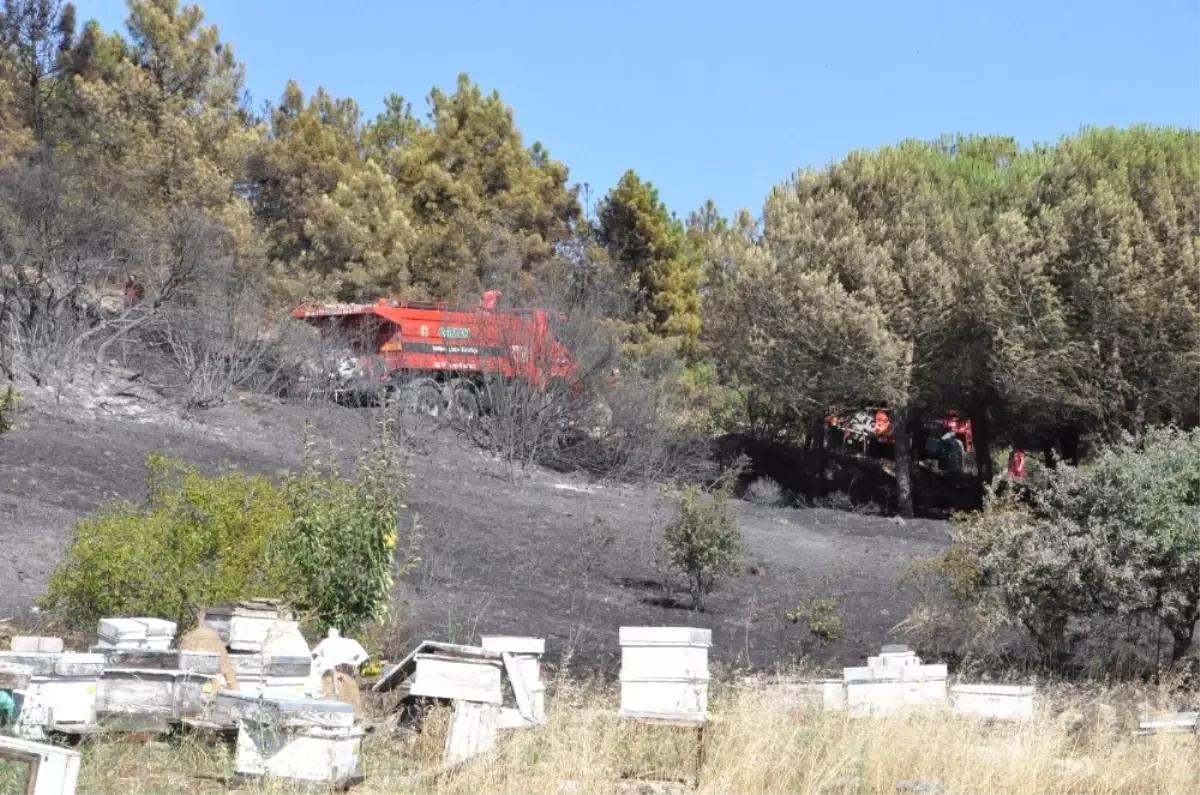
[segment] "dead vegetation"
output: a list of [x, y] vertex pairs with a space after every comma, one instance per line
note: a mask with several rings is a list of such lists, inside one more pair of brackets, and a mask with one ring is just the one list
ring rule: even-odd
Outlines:
[[[919, 711], [885, 718], [852, 720], [843, 713], [801, 711], [758, 687], [715, 683], [712, 713], [697, 792], [893, 793], [898, 791], [1044, 793], [1182, 793], [1200, 788], [1196, 735], [1133, 736], [1129, 727], [1140, 705], [1172, 701], [1168, 690], [1134, 689], [1057, 692], [1027, 725], [990, 724]], [[617, 718], [615, 690], [606, 685], [558, 680], [548, 699], [548, 727], [511, 733], [495, 753], [438, 776], [445, 715], [431, 715], [419, 737], [391, 735], [383, 724], [364, 743], [365, 792], [637, 793], [690, 791], [696, 763], [695, 733], [636, 724]], [[185, 741], [168, 743], [85, 745], [80, 790], [93, 793], [226, 792], [233, 767], [231, 750]], [[260, 791], [286, 793], [308, 791], [292, 782], [266, 781]]]

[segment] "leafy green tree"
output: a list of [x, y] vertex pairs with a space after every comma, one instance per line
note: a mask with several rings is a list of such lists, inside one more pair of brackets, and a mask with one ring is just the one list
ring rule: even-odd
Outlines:
[[895, 391], [875, 398], [888, 404], [896, 442], [895, 468], [901, 514], [913, 514], [909, 427], [919, 407], [930, 398], [929, 389], [943, 363], [949, 311], [955, 299], [956, 287], [952, 262], [960, 242], [953, 207], [955, 197], [945, 194], [933, 179], [940, 156], [932, 147], [915, 142], [872, 152], [858, 152], [823, 171], [800, 172], [793, 180], [777, 188], [768, 200], [764, 216], [763, 242], [778, 259], [801, 271], [826, 272], [851, 296], [878, 315], [888, 341], [878, 343], [892, 360], [887, 370], [895, 374]]
[[9, 384], [0, 396], [0, 434], [9, 431], [13, 428], [14, 424], [12, 417], [18, 411], [21, 399], [20, 394], [16, 392], [13, 386]]
[[318, 466], [307, 444], [304, 470], [287, 475], [282, 484], [232, 470], [208, 477], [186, 463], [154, 454], [147, 457], [148, 499], [141, 505], [115, 500], [75, 523], [71, 543], [52, 575], [43, 606], [80, 626], [104, 616], [127, 614], [158, 616], [188, 624], [198, 607], [236, 599], [267, 597], [284, 599], [323, 629], [334, 626], [348, 633], [387, 613], [394, 578], [415, 565], [416, 521], [403, 533], [399, 524], [408, 482], [388, 437], [383, 437], [359, 459], [353, 478]]
[[1135, 127], [1126, 130], [1089, 129], [1061, 141], [1035, 184], [1029, 201], [1030, 220], [1049, 279], [1060, 302], [1070, 357], [1058, 369], [1063, 408], [1115, 442], [1123, 431], [1139, 436], [1148, 424], [1196, 420], [1195, 375], [1200, 365], [1200, 287], [1194, 277], [1200, 267], [1200, 139], [1197, 131]]
[[335, 466], [323, 473], [316, 464], [311, 443], [307, 444], [305, 470], [289, 478], [286, 489], [293, 516], [284, 546], [293, 572], [290, 593], [296, 608], [315, 617], [321, 631], [332, 627], [349, 634], [369, 621], [382, 619], [389, 609], [393, 578], [416, 564], [417, 527], [414, 518], [411, 531], [402, 537], [398, 529], [406, 493], [406, 476], [397, 463], [386, 420], [373, 449], [364, 453], [358, 460], [354, 479], [344, 478]]
[[72, 64], [76, 19], [74, 5], [56, 0], [5, 0], [0, 19], [0, 47], [5, 81], [12, 89], [16, 106], [20, 108], [24, 124], [38, 144], [49, 145], [53, 137], [52, 127], [65, 109], [64, 97], [70, 90], [69, 70]]
[[135, 152], [158, 199], [165, 202], [183, 201], [219, 212], [238, 206], [237, 213], [246, 211], [245, 203], [234, 199], [234, 186], [244, 177], [247, 158], [261, 139], [262, 130], [250, 123], [242, 102], [244, 90], [244, 65], [237, 61], [232, 46], [220, 40], [216, 25], [203, 25], [203, 11], [197, 6], [177, 6], [177, 0], [129, 0], [128, 27], [133, 65], [140, 73], [129, 81], [135, 96], [121, 99], [140, 101], [139, 113], [128, 114], [143, 121], [148, 138], [140, 140]]

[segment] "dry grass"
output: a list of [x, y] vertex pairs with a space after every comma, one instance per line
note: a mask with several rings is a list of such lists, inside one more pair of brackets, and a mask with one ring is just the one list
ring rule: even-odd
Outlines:
[[[720, 793], [895, 793], [900, 781], [940, 781], [946, 793], [1200, 793], [1200, 742], [1195, 735], [1132, 736], [1130, 723], [1139, 701], [1156, 700], [1156, 692], [1100, 691], [1089, 695], [1060, 693], [1026, 725], [990, 725], [937, 713], [911, 713], [891, 718], [852, 720], [842, 713], [799, 712], [761, 693], [734, 685], [714, 686], [712, 716], [698, 791]], [[437, 715], [414, 746], [378, 733], [364, 741], [365, 783], [354, 792], [512, 793], [594, 793], [651, 791], [629, 783], [628, 778], [689, 781], [695, 773], [695, 734], [689, 730], [636, 725], [616, 718], [616, 692], [601, 685], [559, 684], [550, 702], [548, 728], [510, 732], [497, 752], [440, 777], [428, 775], [437, 767], [447, 716]], [[186, 742], [86, 746], [80, 793], [225, 792], [233, 769], [232, 750]], [[255, 782], [251, 790], [283, 793], [324, 791], [280, 781]], [[1065, 707], [1075, 720], [1060, 718]]]

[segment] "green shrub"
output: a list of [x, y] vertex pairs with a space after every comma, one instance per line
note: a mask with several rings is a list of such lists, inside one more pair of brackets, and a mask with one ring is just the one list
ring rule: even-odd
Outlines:
[[742, 534], [730, 500], [733, 476], [728, 473], [715, 488], [707, 492], [697, 484], [668, 489], [668, 497], [674, 503], [676, 512], [664, 531], [668, 559], [672, 567], [684, 575], [687, 581], [693, 609], [701, 610], [703, 598], [714, 590], [719, 577], [734, 575], [739, 570], [742, 546]]
[[284, 494], [267, 479], [234, 471], [208, 478], [182, 462], [151, 453], [146, 459], [149, 487], [145, 505], [117, 501], [104, 506], [94, 515], [75, 522], [71, 545], [53, 573], [42, 606], [80, 625], [108, 615], [143, 615], [169, 618], [185, 626], [193, 620], [195, 607], [238, 598], [284, 596], [288, 578], [287, 565], [280, 553], [280, 541], [292, 517]]
[[12, 417], [17, 411], [20, 399], [20, 395], [14, 389], [10, 384], [0, 396], [0, 433], [11, 430], [13, 426]]
[[807, 625], [809, 634], [822, 643], [830, 643], [840, 638], [844, 632], [844, 625], [837, 599], [832, 597], [810, 599], [800, 603], [785, 616], [791, 623], [803, 623]]
[[1172, 428], [1150, 429], [1140, 446], [1129, 443], [1104, 452], [1097, 460], [1079, 468], [1064, 466], [1044, 472], [1044, 482], [1032, 491], [1032, 505], [1020, 504], [1012, 492], [988, 497], [983, 511], [956, 516], [954, 544], [942, 555], [913, 573], [940, 578], [943, 591], [975, 627], [1016, 626], [1026, 632], [1047, 660], [1064, 661], [1105, 623], [1149, 625], [1171, 637], [1171, 659], [1181, 658], [1189, 646], [1200, 611], [1200, 537], [1196, 528], [1200, 507], [1200, 430], [1185, 432]]
[[334, 466], [322, 472], [306, 444], [305, 468], [277, 485], [266, 478], [233, 471], [208, 477], [186, 464], [154, 454], [147, 457], [148, 499], [141, 506], [122, 501], [105, 504], [94, 515], [75, 522], [71, 544], [53, 573], [41, 606], [82, 627], [104, 616], [137, 615], [164, 617], [188, 626], [198, 608], [230, 600], [253, 598], [281, 598], [315, 623], [320, 631], [332, 626], [348, 633], [386, 614], [398, 555], [402, 572], [415, 563], [416, 523], [397, 553], [399, 512], [404, 506], [405, 476], [395, 459], [386, 425], [374, 449], [359, 459], [354, 478], [344, 477]]
[[285, 486], [293, 518], [286, 542], [287, 555], [294, 572], [293, 605], [314, 617], [321, 631], [333, 626], [345, 633], [353, 632], [367, 622], [382, 620], [388, 609], [394, 575], [407, 571], [419, 562], [415, 554], [418, 532], [415, 517], [401, 545], [398, 532], [400, 511], [405, 508], [406, 474], [397, 464], [386, 422], [375, 444], [358, 458], [355, 479], [343, 478], [335, 464], [324, 474], [315, 460], [311, 443], [306, 443], [305, 469], [289, 478]]
[[749, 484], [744, 495], [746, 500], [755, 504], [766, 507], [778, 507], [784, 503], [783, 490], [776, 481], [769, 477], [763, 476], [756, 479]]

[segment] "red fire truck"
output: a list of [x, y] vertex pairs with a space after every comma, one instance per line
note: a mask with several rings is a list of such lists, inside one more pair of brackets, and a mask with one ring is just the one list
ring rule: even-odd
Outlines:
[[382, 389], [399, 393], [413, 410], [437, 416], [445, 410], [469, 415], [488, 409], [494, 384], [520, 383], [542, 391], [558, 382], [571, 383], [578, 365], [554, 333], [567, 316], [541, 309], [497, 309], [500, 291], [487, 292], [478, 306], [457, 306], [442, 302], [404, 302], [382, 299], [372, 304], [303, 304], [292, 312], [293, 317], [320, 328], [323, 338], [333, 343], [337, 351], [319, 376], [333, 381], [337, 394], [377, 393]]

